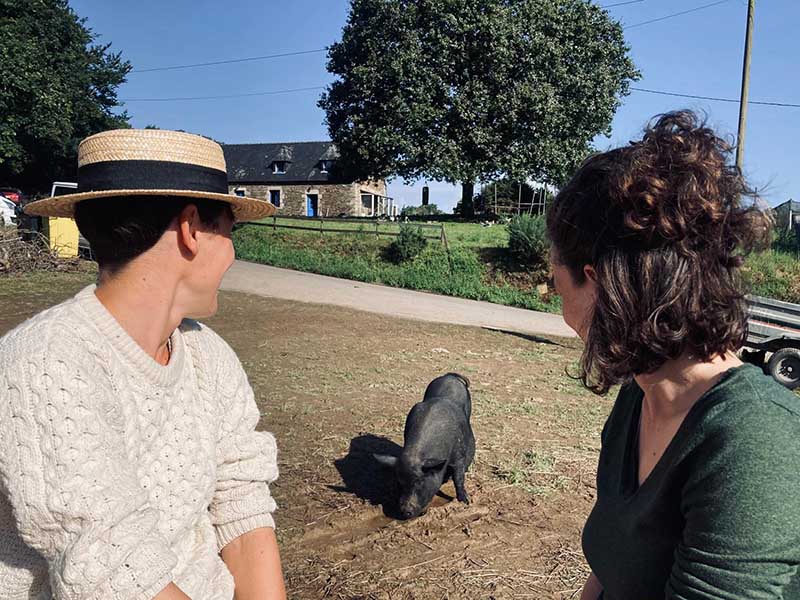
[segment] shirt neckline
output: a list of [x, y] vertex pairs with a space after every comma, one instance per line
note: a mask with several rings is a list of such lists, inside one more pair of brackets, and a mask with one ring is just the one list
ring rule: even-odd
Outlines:
[[104, 342], [108, 343], [110, 347], [123, 357], [133, 369], [157, 385], [163, 387], [172, 385], [179, 379], [183, 369], [186, 351], [183, 338], [179, 327], [171, 334], [172, 348], [170, 359], [168, 365], [161, 365], [140, 346], [124, 329], [116, 319], [100, 301], [95, 294], [96, 284], [85, 288], [75, 296], [76, 301], [94, 327], [98, 330]]
[[639, 457], [638, 452], [639, 428], [644, 392], [636, 385], [636, 398], [626, 433], [626, 446], [624, 454], [624, 470], [621, 494], [627, 500], [632, 500], [639, 494], [641, 490], [652, 485], [651, 481], [658, 481], [658, 475], [672, 460], [672, 456], [681, 445], [683, 438], [693, 429], [693, 425], [702, 417], [703, 411], [711, 405], [720, 391], [728, 386], [730, 382], [737, 374], [745, 372], [751, 365], [744, 363], [724, 371], [716, 383], [699, 397], [686, 414], [680, 425], [659, 459], [643, 482], [639, 485], [638, 478]]

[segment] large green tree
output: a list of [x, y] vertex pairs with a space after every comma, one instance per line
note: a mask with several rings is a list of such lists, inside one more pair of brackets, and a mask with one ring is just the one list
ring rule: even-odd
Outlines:
[[66, 0], [0, 0], [0, 185], [12, 185], [30, 193], [46, 191], [53, 179], [75, 177], [77, 144], [84, 137], [107, 129], [127, 126], [129, 116], [124, 112], [114, 114], [113, 109], [118, 106], [117, 88], [124, 80], [132, 65], [110, 50], [110, 44], [95, 44], [96, 36], [68, 5]]
[[559, 185], [590, 151], [590, 142], [596, 135], [609, 132], [614, 113], [638, 73], [629, 56], [621, 26], [607, 12], [586, 0], [353, 0], [341, 40], [329, 49], [328, 71], [337, 76], [318, 103], [325, 110], [328, 128], [342, 155], [339, 167], [350, 175], [378, 177], [397, 175], [413, 181], [422, 177], [463, 184], [462, 202], [471, 207], [474, 182], [506, 177], [515, 180], [534, 179]]

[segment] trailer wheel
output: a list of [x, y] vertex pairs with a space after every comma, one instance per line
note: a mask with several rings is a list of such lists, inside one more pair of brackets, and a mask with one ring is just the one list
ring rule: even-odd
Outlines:
[[789, 389], [794, 389], [800, 386], [800, 350], [795, 348], [784, 348], [777, 351], [771, 356], [767, 366], [768, 373], [777, 381]]

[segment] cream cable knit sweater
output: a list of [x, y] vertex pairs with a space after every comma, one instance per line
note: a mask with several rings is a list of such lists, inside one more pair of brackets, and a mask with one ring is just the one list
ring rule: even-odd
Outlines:
[[126, 333], [95, 296], [93, 285], [73, 298], [34, 317], [0, 339], [0, 583], [2, 600], [57, 599], [149, 600], [172, 580], [194, 600], [232, 600], [233, 579], [217, 552], [231, 540], [257, 527], [275, 527], [271, 513], [276, 509], [267, 485], [278, 477], [275, 440], [270, 433], [254, 431], [260, 417], [249, 382], [233, 350], [208, 327], [186, 320], [172, 336], [173, 355], [167, 367], [154, 362]]

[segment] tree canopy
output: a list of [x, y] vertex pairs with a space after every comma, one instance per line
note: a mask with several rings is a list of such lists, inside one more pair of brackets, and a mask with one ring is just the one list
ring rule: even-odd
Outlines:
[[124, 81], [132, 65], [110, 50], [110, 44], [95, 44], [97, 37], [68, 5], [66, 0], [0, 0], [0, 129], [0, 184], [18, 187], [29, 193], [47, 190], [54, 179], [75, 177], [77, 146], [82, 138], [103, 130], [128, 126], [128, 115], [124, 112], [116, 114], [112, 110], [118, 106], [117, 89]]
[[422, 177], [465, 184], [465, 195], [472, 199], [472, 182], [504, 178], [560, 184], [591, 150], [590, 143], [596, 135], [609, 132], [614, 114], [638, 73], [629, 56], [621, 26], [602, 9], [586, 0], [352, 0], [350, 13], [340, 41], [329, 49], [328, 71], [338, 77], [328, 88], [318, 104], [325, 110], [329, 133], [342, 154], [340, 168], [360, 177], [401, 176], [412, 181]]

